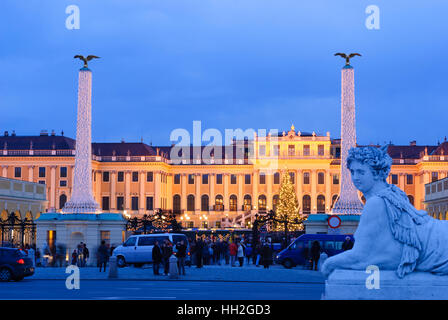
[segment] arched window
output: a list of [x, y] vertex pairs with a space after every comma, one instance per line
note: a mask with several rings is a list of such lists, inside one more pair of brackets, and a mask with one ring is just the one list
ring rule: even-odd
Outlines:
[[187, 200], [187, 211], [195, 211], [195, 199], [194, 195], [188, 195]]
[[61, 194], [63, 195], [60, 195], [59, 200], [59, 209], [62, 209], [67, 201], [67, 196], [65, 194]]
[[280, 174], [281, 173], [278, 172], [274, 173], [274, 184], [280, 184]]
[[338, 196], [336, 193], [335, 195], [333, 195], [332, 199], [332, 203], [331, 208], [333, 208], [335, 203], [336, 203]]
[[181, 196], [177, 194], [173, 196], [173, 213], [179, 214], [181, 211]]
[[201, 200], [201, 211], [209, 211], [209, 199], [208, 195], [202, 195]]
[[409, 203], [410, 201], [411, 205], [414, 205], [414, 197], [412, 195], [408, 195]]
[[279, 195], [274, 195], [273, 198], [273, 211], [276, 212], [277, 206], [279, 202]]
[[245, 195], [244, 197], [243, 206], [243, 210], [246, 211], [250, 211], [252, 209], [251, 196], [249, 195]]
[[260, 195], [258, 198], [258, 210], [262, 211], [266, 211], [266, 196], [264, 195]]
[[361, 201], [364, 205], [366, 203], [366, 199], [365, 199], [364, 195], [362, 195], [361, 200]]
[[308, 195], [304, 195], [303, 198], [303, 202], [302, 200], [303, 206], [303, 213], [308, 214], [312, 213], [311, 212], [311, 197]]
[[318, 184], [323, 184], [325, 183], [325, 179], [324, 174], [323, 172], [318, 172]]
[[223, 196], [221, 195], [217, 195], [215, 198], [215, 211], [223, 211], [224, 209], [223, 200]]
[[236, 195], [232, 195], [230, 196], [229, 209], [231, 211], [237, 211], [237, 197]]
[[317, 198], [317, 213], [325, 213], [325, 196], [321, 195], [320, 194]]

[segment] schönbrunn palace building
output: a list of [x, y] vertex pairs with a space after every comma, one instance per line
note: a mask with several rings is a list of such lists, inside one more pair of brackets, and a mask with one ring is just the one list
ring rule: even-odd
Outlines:
[[[94, 197], [104, 211], [118, 212], [122, 211], [131, 216], [149, 214], [159, 208], [173, 211], [184, 228], [215, 228], [248, 226], [257, 211], [275, 209], [281, 181], [281, 171], [287, 168], [294, 183], [301, 212], [309, 214], [330, 212], [339, 192], [340, 158], [340, 139], [330, 139], [330, 134], [320, 135], [295, 131], [293, 125], [289, 131], [280, 133], [273, 143], [269, 137], [258, 137], [221, 148], [221, 162], [214, 158], [216, 152], [208, 163], [194, 157], [194, 150], [179, 163], [174, 163], [170, 157], [172, 147], [152, 146], [142, 143], [92, 143], [92, 176]], [[6, 132], [0, 138], [0, 173], [2, 177], [45, 184], [49, 210], [59, 211], [70, 198], [73, 182], [75, 139], [43, 131], [37, 136], [20, 136]], [[447, 177], [448, 169], [448, 141], [435, 146], [419, 146], [413, 141], [409, 145], [401, 146], [389, 145], [388, 152], [394, 161], [388, 181], [404, 190], [417, 209], [425, 209], [425, 184]], [[262, 159], [276, 154], [278, 165], [276, 169], [266, 168]], [[255, 156], [252, 162], [247, 160], [247, 151], [250, 142]], [[6, 208], [0, 208], [2, 215], [8, 214]], [[448, 209], [443, 207], [443, 218]], [[237, 154], [245, 155], [238, 159]], [[433, 216], [440, 217], [434, 211]], [[26, 213], [19, 212], [24, 217]]]

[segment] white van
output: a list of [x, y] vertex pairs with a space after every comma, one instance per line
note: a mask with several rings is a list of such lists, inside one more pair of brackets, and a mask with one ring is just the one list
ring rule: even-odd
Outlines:
[[158, 242], [160, 247], [167, 238], [173, 245], [173, 251], [175, 251], [175, 245], [182, 240], [187, 247], [187, 259], [188, 261], [189, 246], [187, 237], [182, 234], [162, 233], [160, 234], [132, 235], [121, 245], [114, 249], [113, 256], [117, 256], [117, 263], [118, 267], [123, 267], [130, 264], [141, 265], [152, 262], [152, 250], [156, 240]]

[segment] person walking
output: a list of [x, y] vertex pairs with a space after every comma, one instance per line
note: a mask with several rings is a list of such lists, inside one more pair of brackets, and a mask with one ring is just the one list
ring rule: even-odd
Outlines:
[[319, 241], [315, 240], [312, 244], [311, 251], [311, 256], [312, 264], [311, 268], [313, 271], [313, 269], [317, 271], [318, 269], [318, 263], [320, 256], [321, 251], [321, 247]]
[[235, 262], [237, 254], [238, 248], [235, 242], [233, 242], [229, 245], [229, 249], [230, 261], [232, 267], [236, 266], [235, 265]]
[[237, 245], [237, 257], [239, 262], [239, 266], [242, 267], [244, 263], [244, 248], [245, 248], [242, 242], [240, 240]]
[[29, 246], [28, 249], [28, 256], [32, 261], [32, 266], [35, 267], [35, 251], [32, 246]]
[[222, 244], [222, 255], [224, 256], [225, 264], [228, 265], [229, 265], [230, 256], [229, 253], [229, 244], [225, 239]]
[[176, 246], [177, 251], [177, 255], [178, 265], [179, 274], [185, 275], [185, 263], [187, 246], [185, 245], [183, 240], [181, 240]]
[[154, 275], [160, 275], [159, 270], [160, 264], [162, 260], [162, 252], [158, 241], [155, 241], [155, 243], [152, 252], [153, 270]]
[[253, 253], [253, 249], [252, 248], [249, 244], [245, 246], [245, 254], [247, 261], [247, 265], [250, 265], [250, 261]]
[[106, 269], [107, 263], [109, 259], [109, 251], [106, 245], [105, 240], [103, 240], [102, 239], [101, 244], [98, 249], [98, 253], [99, 269], [100, 273], [101, 272], [103, 265], [104, 267], [104, 272], [106, 272]]
[[261, 258], [262, 249], [262, 245], [261, 243], [257, 243], [255, 249], [256, 258], [256, 262], [255, 263], [256, 267], [259, 267]]

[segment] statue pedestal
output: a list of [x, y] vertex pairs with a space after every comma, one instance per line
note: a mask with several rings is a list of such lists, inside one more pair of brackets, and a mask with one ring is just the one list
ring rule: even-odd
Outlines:
[[379, 289], [368, 289], [366, 285], [366, 281], [368, 277], [372, 277], [372, 273], [367, 273], [363, 271], [339, 269], [333, 272], [326, 281], [324, 299], [329, 300], [448, 300], [448, 276], [441, 276], [429, 273], [419, 272], [415, 272], [408, 275], [401, 279], [397, 277], [395, 271], [379, 271]]

